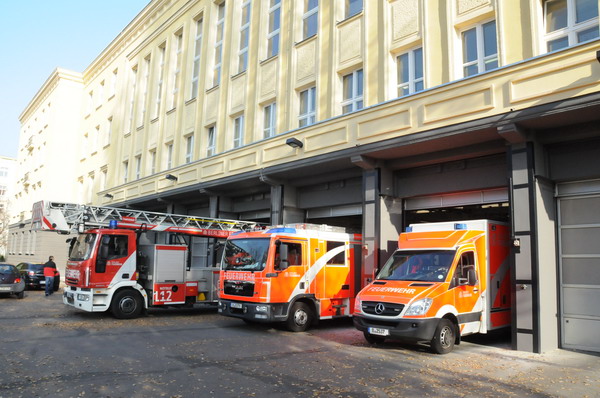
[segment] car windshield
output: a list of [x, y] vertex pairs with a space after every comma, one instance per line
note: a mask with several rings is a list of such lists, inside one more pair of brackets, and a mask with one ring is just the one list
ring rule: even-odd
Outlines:
[[91, 255], [96, 239], [96, 234], [81, 234], [76, 238], [71, 241], [71, 247], [69, 253], [69, 260], [74, 261], [80, 261], [89, 259]]
[[270, 239], [259, 238], [253, 239], [231, 239], [226, 241], [222, 262], [222, 269], [227, 270], [250, 271], [260, 271], [264, 269], [266, 265]]
[[377, 276], [377, 280], [423, 281], [424, 282], [441, 282], [445, 280], [455, 255], [455, 251], [420, 251], [396, 251], [390, 259], [386, 263]]

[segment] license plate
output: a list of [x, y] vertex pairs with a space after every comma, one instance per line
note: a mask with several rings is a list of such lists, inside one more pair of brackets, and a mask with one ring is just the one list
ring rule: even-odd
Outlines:
[[41, 284], [39, 285], [45, 285], [46, 281], [45, 283], [45, 280], [41, 280], [39, 283]]
[[231, 303], [231, 308], [240, 309], [244, 308], [242, 307], [244, 306], [240, 303]]
[[9, 287], [0, 287], [0, 291], [9, 291], [12, 289]]
[[389, 336], [390, 332], [388, 329], [379, 328], [369, 327], [368, 330], [369, 333], [374, 335], [383, 336]]

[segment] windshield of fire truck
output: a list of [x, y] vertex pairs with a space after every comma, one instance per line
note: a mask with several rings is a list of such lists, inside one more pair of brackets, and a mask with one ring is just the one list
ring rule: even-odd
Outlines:
[[420, 281], [429, 282], [441, 282], [445, 280], [452, 263], [455, 256], [455, 251], [444, 251], [440, 250], [436, 251], [428, 251], [420, 250], [418, 251], [396, 251], [390, 259], [386, 263], [377, 276], [378, 280]]
[[225, 248], [223, 253], [222, 268], [224, 270], [253, 271], [260, 271], [264, 269], [266, 265], [270, 239], [258, 238], [252, 239], [230, 239], [226, 241]]
[[71, 242], [71, 247], [69, 253], [69, 260], [74, 261], [81, 261], [89, 259], [91, 257], [96, 239], [96, 234], [84, 233], [86, 234], [81, 234]]

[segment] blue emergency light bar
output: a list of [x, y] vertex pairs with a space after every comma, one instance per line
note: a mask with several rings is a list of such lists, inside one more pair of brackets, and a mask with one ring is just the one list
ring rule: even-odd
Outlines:
[[467, 224], [463, 223], [458, 223], [454, 224], [454, 229], [457, 230], [466, 230], [467, 228]]
[[118, 224], [117, 220], [113, 220], [115, 219], [109, 221], [109, 228], [112, 229], [116, 229], [118, 225]]
[[294, 234], [296, 233], [296, 229], [295, 228], [281, 227], [279, 228], [273, 228], [266, 231], [265, 233], [269, 234], [270, 233], [285, 233]]

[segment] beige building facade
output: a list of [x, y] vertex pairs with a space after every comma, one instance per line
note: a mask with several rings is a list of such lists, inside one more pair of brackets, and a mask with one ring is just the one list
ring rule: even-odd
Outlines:
[[[189, 214], [247, 219], [268, 223], [310, 222], [340, 225], [364, 235], [364, 266], [375, 271], [392, 252], [399, 232], [412, 222], [489, 218], [510, 223], [512, 231], [513, 311], [513, 348], [537, 353], [558, 347], [600, 351], [592, 335], [600, 333], [600, 313], [591, 303], [600, 300], [600, 254], [590, 237], [600, 236], [600, 219], [591, 216], [600, 206], [600, 168], [596, 159], [600, 144], [600, 48], [597, 0], [347, 0], [341, 1], [242, 0], [152, 0], [79, 77], [72, 92], [75, 99], [73, 142], [80, 150], [63, 152], [72, 169], [60, 177], [64, 193], [77, 202]], [[29, 218], [27, 207], [34, 200], [30, 191], [16, 215], [20, 222]], [[19, 196], [34, 173], [21, 175]], [[31, 118], [27, 110], [21, 119], [24, 127]], [[46, 187], [55, 175], [39, 180]], [[35, 97], [28, 109], [39, 111]]]

